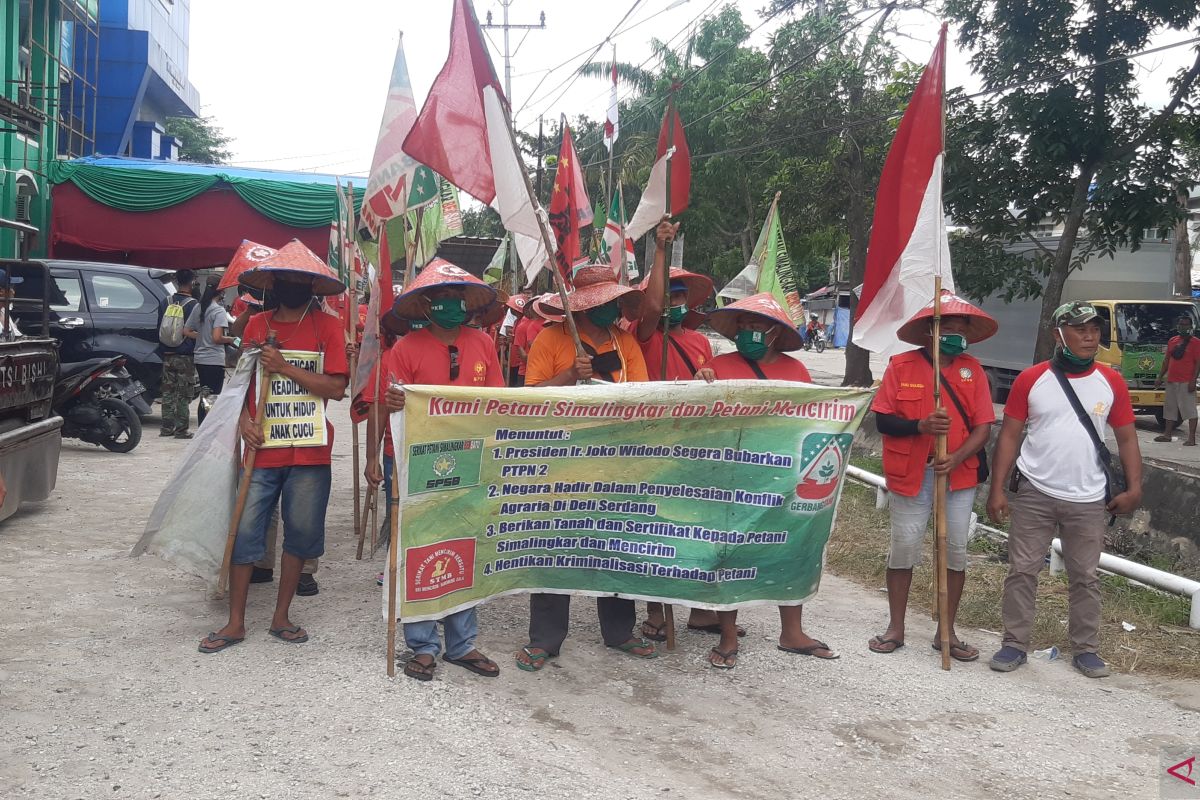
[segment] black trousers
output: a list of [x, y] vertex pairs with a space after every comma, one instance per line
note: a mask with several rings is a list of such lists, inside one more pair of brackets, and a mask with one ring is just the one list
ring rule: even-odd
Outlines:
[[[530, 614], [529, 633], [530, 647], [541, 649], [553, 656], [557, 656], [568, 632], [571, 595], [535, 593], [530, 595]], [[611, 596], [597, 598], [597, 610], [603, 640], [606, 646], [616, 647], [630, 640], [636, 620], [635, 601]]]

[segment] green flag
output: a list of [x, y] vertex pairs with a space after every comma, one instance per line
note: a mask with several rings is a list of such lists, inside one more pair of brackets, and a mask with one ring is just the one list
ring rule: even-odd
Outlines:
[[751, 257], [751, 265], [758, 268], [755, 293], [768, 292], [787, 310], [793, 322], [799, 326], [803, 318], [803, 311], [796, 281], [784, 239], [778, 211], [778, 193], [769, 212]]
[[499, 286], [503, 278], [504, 270], [504, 266], [509, 245], [508, 233], [506, 232], [500, 244], [488, 265], [483, 272], [483, 280], [490, 285], [495, 286]]
[[[419, 229], [414, 263], [419, 268], [429, 262], [435, 255], [440, 242], [464, 232], [458, 190], [451, 184], [432, 173], [435, 177], [439, 188], [435, 195], [436, 202], [428, 206], [420, 216], [415, 209], [409, 212], [410, 225], [415, 229]], [[414, 191], [420, 185], [414, 183]]]

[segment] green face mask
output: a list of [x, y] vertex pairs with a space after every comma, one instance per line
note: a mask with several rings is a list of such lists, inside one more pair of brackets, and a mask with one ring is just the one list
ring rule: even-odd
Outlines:
[[735, 339], [737, 351], [746, 358], [755, 361], [761, 360], [766, 354], [768, 350], [765, 332], [744, 329], [738, 331]]
[[669, 310], [669, 326], [674, 327], [680, 325], [686, 316], [687, 310], [686, 305], [680, 305], [678, 306], [671, 306]]
[[461, 326], [466, 319], [466, 312], [465, 301], [459, 298], [439, 298], [431, 301], [429, 318], [434, 324], [446, 329], [453, 329]]
[[939, 343], [940, 352], [945, 355], [953, 357], [963, 353], [968, 349], [968, 343], [966, 337], [961, 334], [945, 334], [940, 336]]
[[616, 301], [611, 301], [603, 305], [587, 310], [586, 315], [591, 322], [598, 327], [603, 328], [608, 328], [616, 322], [620, 315], [620, 307]]

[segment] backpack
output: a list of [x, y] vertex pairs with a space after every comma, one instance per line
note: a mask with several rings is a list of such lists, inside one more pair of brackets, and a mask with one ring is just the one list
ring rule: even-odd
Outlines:
[[184, 344], [185, 339], [183, 332], [187, 316], [192, 306], [196, 301], [192, 298], [176, 293], [170, 299], [160, 322], [158, 334], [161, 344], [168, 348], [174, 349], [179, 348]]

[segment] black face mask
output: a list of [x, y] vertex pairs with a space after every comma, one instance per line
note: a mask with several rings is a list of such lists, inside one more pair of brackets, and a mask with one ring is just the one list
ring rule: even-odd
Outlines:
[[300, 308], [307, 304], [312, 298], [312, 290], [308, 285], [284, 282], [279, 282], [274, 285], [272, 292], [282, 307], [292, 309]]

